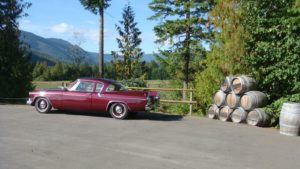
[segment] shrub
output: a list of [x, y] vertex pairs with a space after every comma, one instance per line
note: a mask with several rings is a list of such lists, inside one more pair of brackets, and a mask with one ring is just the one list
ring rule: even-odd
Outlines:
[[119, 81], [124, 85], [130, 87], [146, 87], [147, 85], [146, 81], [145, 81], [141, 79], [135, 78], [133, 78], [131, 79]]
[[271, 112], [272, 118], [272, 126], [277, 127], [279, 127], [279, 122], [280, 112], [282, 108], [283, 103], [288, 102], [300, 102], [300, 93], [295, 94], [282, 97], [266, 107], [266, 111], [269, 112]]

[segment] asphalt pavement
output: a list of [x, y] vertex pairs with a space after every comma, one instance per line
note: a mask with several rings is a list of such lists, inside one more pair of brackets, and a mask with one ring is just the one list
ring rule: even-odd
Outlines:
[[186, 117], [156, 113], [140, 113], [134, 118], [126, 120], [116, 120], [109, 117], [107, 113], [67, 112], [55, 110], [48, 114], [41, 114], [36, 112], [34, 107], [22, 105], [0, 105], [0, 169], [119, 169], [284, 169], [300, 169], [300, 137], [292, 137], [280, 135], [277, 129], [269, 128], [261, 128], [245, 125], [197, 117]]

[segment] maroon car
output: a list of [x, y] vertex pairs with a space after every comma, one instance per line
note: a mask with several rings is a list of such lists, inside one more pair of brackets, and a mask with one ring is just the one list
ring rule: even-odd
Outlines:
[[159, 96], [157, 92], [133, 91], [128, 91], [124, 86], [119, 83], [115, 81], [106, 79], [88, 78], [80, 78], [73, 82], [66, 88], [55, 89], [51, 89], [36, 91], [29, 92], [29, 97], [27, 101], [27, 104], [35, 106], [36, 110], [41, 113], [45, 113], [49, 112], [53, 108], [63, 110], [88, 111], [109, 112], [111, 116], [117, 119], [123, 119], [127, 117], [130, 113], [141, 111], [148, 111], [153, 109], [155, 105], [159, 103]]

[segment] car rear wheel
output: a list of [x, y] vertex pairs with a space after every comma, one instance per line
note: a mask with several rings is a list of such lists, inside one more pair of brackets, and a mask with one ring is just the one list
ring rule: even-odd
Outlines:
[[126, 105], [122, 103], [113, 103], [110, 108], [109, 112], [112, 117], [116, 119], [124, 119], [128, 116], [129, 112], [128, 114], [128, 109]]
[[38, 98], [35, 103], [35, 107], [38, 112], [42, 113], [46, 113], [50, 112], [50, 111], [52, 107], [49, 101], [45, 98]]

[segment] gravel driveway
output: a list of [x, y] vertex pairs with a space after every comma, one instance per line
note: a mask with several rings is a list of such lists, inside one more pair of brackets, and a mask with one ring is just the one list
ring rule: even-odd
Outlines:
[[241, 125], [196, 117], [185, 117], [155, 113], [139, 113], [137, 117], [126, 120], [114, 120], [104, 113], [97, 114], [93, 113], [81, 113], [54, 111], [49, 114], [38, 114], [33, 107], [21, 105], [0, 105], [0, 169], [117, 169], [243, 169], [300, 169], [300, 137], [291, 137], [280, 135], [277, 130], [268, 128], [259, 128], [245, 125]]

